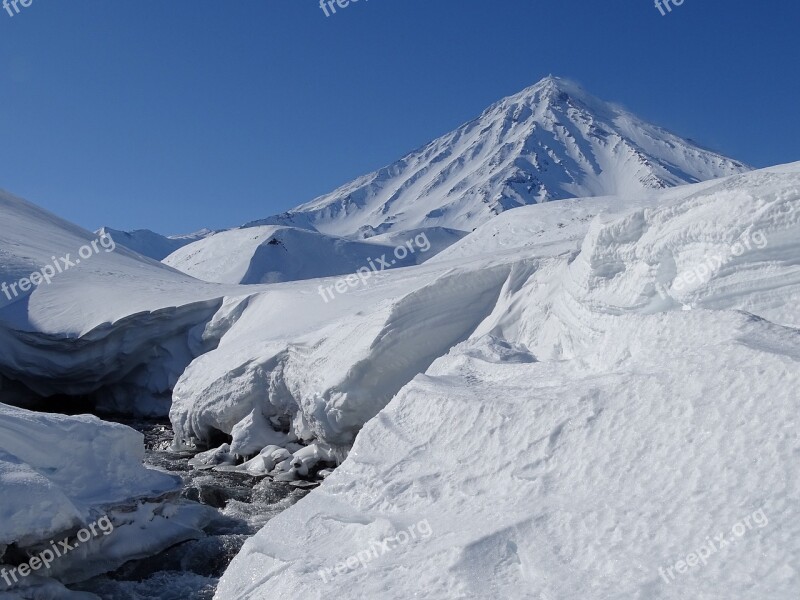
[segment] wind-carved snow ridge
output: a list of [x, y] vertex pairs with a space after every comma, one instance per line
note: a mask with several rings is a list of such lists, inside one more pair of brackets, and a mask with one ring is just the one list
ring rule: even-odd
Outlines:
[[[343, 458], [361, 427], [387, 404], [394, 394], [452, 346], [467, 338], [491, 311], [509, 272], [509, 266], [503, 264], [470, 272], [432, 272], [413, 282], [409, 290], [396, 285], [377, 303], [354, 315], [342, 303], [339, 316], [321, 328], [283, 338], [280, 331], [271, 341], [268, 322], [282, 299], [269, 293], [255, 297], [238, 322], [224, 338], [218, 349], [195, 359], [176, 386], [171, 416], [178, 442], [208, 441], [216, 431], [233, 435], [232, 448], [254, 448], [241, 439], [268, 423], [284, 425], [284, 444], [299, 440], [307, 443], [313, 441], [330, 446], [337, 455]], [[261, 334], [261, 346], [251, 345], [254, 328]], [[274, 439], [279, 432], [260, 434]], [[245, 420], [249, 427], [236, 427]], [[309, 299], [320, 304], [318, 295]]]
[[[800, 497], [796, 416], [800, 410], [800, 325], [797, 308], [800, 293], [800, 162], [720, 180], [627, 198], [600, 198], [520, 208], [500, 215], [423, 266], [397, 273], [349, 307], [357, 318], [336, 321], [335, 333], [344, 341], [366, 330], [363, 320], [403, 282], [407, 289], [452, 268], [455, 280], [500, 265], [505, 276], [485, 318], [470, 334], [401, 388], [386, 407], [364, 425], [346, 459], [311, 495], [272, 521], [244, 546], [220, 583], [216, 598], [454, 598], [710, 600], [714, 598], [796, 600], [800, 577]], [[384, 540], [398, 540], [411, 524], [428, 521], [433, 535], [383, 549]], [[437, 300], [415, 308], [409, 315], [460, 310]], [[304, 381], [327, 383], [324, 372], [308, 361]], [[702, 562], [694, 551], [723, 538]]]
[[535, 203], [585, 196], [628, 195], [747, 172], [748, 167], [647, 123], [623, 109], [593, 97], [577, 85], [561, 78], [548, 77], [531, 87], [494, 104], [474, 120], [392, 164], [284, 214], [259, 221], [249, 225], [281, 225], [309, 229], [332, 235], [369, 237], [423, 227], [443, 227], [469, 232], [506, 210]]

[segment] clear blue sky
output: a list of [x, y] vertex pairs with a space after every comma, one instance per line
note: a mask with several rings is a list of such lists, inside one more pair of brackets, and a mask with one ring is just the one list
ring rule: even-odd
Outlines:
[[85, 227], [148, 228], [167, 234], [233, 226], [285, 210], [394, 160], [479, 114], [490, 103], [552, 74], [574, 78], [595, 95], [624, 104], [635, 113], [733, 157], [760, 166], [800, 160], [799, 2], [742, 0], [687, 0], [664, 18], [649, 0], [363, 0], [326, 18], [317, 0], [35, 0], [14, 17], [0, 11], [0, 187], [29, 199]]

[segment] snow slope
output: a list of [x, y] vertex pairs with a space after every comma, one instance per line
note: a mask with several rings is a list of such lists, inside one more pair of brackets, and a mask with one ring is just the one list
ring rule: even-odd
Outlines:
[[332, 235], [369, 237], [388, 232], [398, 233], [421, 227], [443, 227], [469, 232], [503, 211], [523, 205], [576, 197], [614, 195], [632, 196], [638, 192], [712, 179], [747, 171], [747, 166], [702, 148], [659, 127], [647, 123], [623, 109], [593, 97], [572, 82], [550, 76], [531, 87], [490, 106], [480, 117], [414, 151], [395, 163], [345, 185], [336, 190], [288, 212], [250, 225], [284, 225], [315, 230]]
[[[412, 258], [426, 260], [473, 229], [508, 209], [553, 200], [587, 196], [630, 195], [747, 171], [747, 166], [699, 147], [656, 126], [644, 122], [627, 111], [589, 95], [574, 83], [550, 76], [531, 87], [492, 105], [479, 117], [389, 166], [288, 212], [212, 236], [200, 231], [200, 239], [187, 246], [185, 238], [168, 239], [148, 231], [114, 232], [120, 243], [202, 280], [223, 283], [270, 283], [344, 274], [362, 267], [374, 249], [352, 240], [369, 239], [370, 243], [400, 246], [423, 231], [429, 236], [433, 251]], [[397, 263], [402, 266], [416, 262], [408, 260]]]
[[184, 246], [213, 235], [212, 231], [206, 229], [190, 234], [167, 237], [149, 230], [138, 230], [126, 232], [106, 227], [94, 232], [98, 235], [108, 234], [119, 244], [142, 255], [155, 260], [162, 260], [175, 251]]
[[[405, 383], [454, 345], [465, 339], [490, 312], [510, 269], [500, 264], [464, 273], [448, 269], [399, 269], [387, 272], [365, 285], [326, 303], [318, 292], [320, 280], [271, 290], [229, 306], [222, 315], [232, 312], [239, 314], [234, 325], [227, 330], [218, 347], [193, 361], [175, 386], [171, 416], [176, 435], [183, 443], [210, 439], [215, 431], [230, 433], [256, 410], [257, 422], [274, 419], [290, 422], [293, 435], [305, 441], [317, 440], [346, 450], [364, 423], [376, 415]], [[247, 428], [238, 430], [238, 435], [246, 435]]]
[[[383, 255], [392, 256], [394, 247], [373, 241], [369, 243], [330, 236], [306, 230], [276, 226], [264, 226], [225, 231], [183, 247], [164, 259], [164, 263], [201, 280], [220, 283], [243, 284], [273, 283], [355, 273], [359, 268], [370, 265], [368, 261]], [[415, 264], [425, 255], [421, 247], [419, 253], [410, 254], [403, 260], [397, 260], [393, 266], [407, 266]], [[430, 250], [430, 244], [423, 244], [423, 248]]]
[[[23, 297], [0, 305], [0, 398], [15, 402], [28, 391], [58, 407], [62, 394], [91, 396], [97, 407], [157, 413], [169, 404], [178, 444], [212, 440], [219, 431], [232, 436], [230, 448], [218, 454], [261, 458], [248, 466], [291, 479], [330, 459], [344, 462], [322, 487], [275, 520], [245, 547], [220, 584], [219, 598], [307, 597], [554, 598], [794, 598], [800, 571], [796, 438], [800, 204], [800, 163], [683, 187], [523, 207], [498, 216], [423, 265], [373, 274], [326, 301], [320, 294], [335, 278], [246, 287], [202, 282], [119, 246], [98, 251]], [[4, 488], [21, 482], [37, 501], [52, 501], [55, 515], [73, 519], [110, 496], [116, 474], [93, 469], [88, 453], [114, 457], [134, 443], [129, 434], [97, 431], [98, 423], [9, 411], [0, 468]], [[8, 194], [0, 194], [0, 282], [13, 283], [92, 242], [95, 236]], [[666, 583], [660, 574], [720, 532], [733, 531], [746, 516], [751, 526], [734, 545], [715, 552], [709, 563]], [[332, 576], [339, 562], [425, 521], [433, 532]], [[99, 472], [93, 496], [82, 505], [60, 473], [76, 481]], [[73, 439], [64, 431], [75, 431], [75, 443], [54, 453], [47, 439]], [[16, 491], [6, 510], [25, 515]], [[127, 538], [118, 556], [129, 555], [136, 538]], [[761, 510], [770, 524], [752, 527]], [[135, 490], [148, 476], [131, 475]]]
[[[272, 521], [244, 547], [220, 583], [217, 598], [444, 598], [794, 600], [800, 587], [800, 491], [796, 474], [800, 446], [797, 439], [800, 271], [800, 162], [712, 182], [625, 199], [610, 198], [520, 208], [492, 221], [423, 266], [389, 273], [369, 291], [336, 300], [361, 304], [360, 317], [290, 343], [286, 299], [276, 311], [283, 320], [271, 343], [248, 350], [233, 327], [232, 363], [199, 371], [190, 366], [176, 390], [175, 421], [194, 426], [223, 415], [233, 420], [237, 403], [270, 411], [271, 399], [290, 399], [288, 411], [299, 410], [320, 439], [343, 442], [336, 420], [352, 425], [362, 405], [374, 389], [397, 388], [398, 366], [408, 359], [401, 332], [427, 350], [426, 323], [459, 315], [470, 305], [481, 323], [460, 328], [457, 345], [400, 388], [386, 408], [366, 423], [344, 463], [310, 496]], [[491, 271], [497, 274], [488, 296], [473, 279]], [[398, 289], [413, 297], [408, 312], [381, 308], [402, 305]], [[203, 398], [193, 413], [182, 389]], [[241, 323], [253, 309], [269, 322], [264, 304], [246, 308]], [[564, 240], [551, 234], [551, 222], [563, 223]], [[367, 363], [370, 372], [365, 395], [360, 366]], [[313, 357], [318, 348], [337, 348], [324, 359]], [[409, 535], [427, 523], [432, 535]], [[374, 338], [375, 320], [385, 324], [383, 333]], [[350, 376], [336, 380], [327, 375], [347, 370]], [[284, 351], [287, 362], [269, 360]]]
[[[241, 289], [203, 283], [113, 243], [111, 237], [101, 246], [96, 236], [10, 194], [1, 193], [0, 204], [0, 284], [7, 286], [0, 293], [0, 394], [21, 402], [26, 396], [89, 395], [104, 391], [95, 401], [106, 408], [130, 412], [166, 414], [172, 386], [191, 359], [216, 343], [213, 336], [204, 339], [202, 326], [211, 319], [227, 294], [241, 294]], [[53, 271], [49, 284], [44, 283], [22, 294], [19, 282], [47, 268]], [[81, 248], [89, 249], [87, 259], [79, 259]]]

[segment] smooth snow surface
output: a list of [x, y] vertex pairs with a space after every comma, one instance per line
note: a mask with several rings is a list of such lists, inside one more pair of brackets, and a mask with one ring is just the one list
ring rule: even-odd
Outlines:
[[[223, 232], [181, 248], [166, 258], [164, 263], [201, 280], [220, 283], [241, 284], [274, 283], [354, 273], [360, 268], [369, 265], [369, 260], [385, 255], [392, 257], [394, 246], [373, 242], [369, 243], [330, 236], [306, 230], [274, 226], [265, 226], [231, 230]], [[426, 254], [420, 250], [395, 263], [393, 267], [414, 265], [423, 260]], [[459, 238], [453, 236], [450, 241], [455, 241]]]
[[[390, 272], [375, 286], [340, 297], [322, 312], [313, 311], [314, 288], [299, 286], [263, 294], [249, 304], [217, 350], [194, 361], [177, 386], [173, 416], [176, 426], [199, 435], [215, 427], [228, 431], [258, 407], [266, 417], [284, 409], [293, 415], [293, 431], [343, 446], [365, 421], [346, 460], [315, 492], [271, 522], [243, 547], [216, 592], [219, 600], [277, 598], [489, 598], [657, 600], [796, 600], [800, 585], [800, 485], [797, 478], [800, 353], [800, 162], [711, 182], [659, 192], [521, 208], [499, 216], [421, 267]], [[696, 552], [722, 534], [726, 542], [699, 563]], [[408, 536], [426, 522], [433, 534]], [[390, 399], [375, 392], [400, 390]]]

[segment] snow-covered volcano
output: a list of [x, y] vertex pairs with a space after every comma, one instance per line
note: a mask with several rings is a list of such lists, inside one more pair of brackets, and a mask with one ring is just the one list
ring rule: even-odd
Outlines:
[[575, 83], [550, 76], [531, 87], [492, 105], [479, 117], [392, 164], [291, 211], [227, 231], [166, 238], [145, 230], [129, 233], [107, 230], [120, 245], [165, 263], [189, 275], [208, 282], [252, 284], [299, 280], [354, 272], [381, 251], [361, 243], [402, 245], [423, 231], [434, 247], [423, 256], [427, 259], [502, 212], [515, 207], [568, 198], [619, 195], [625, 196], [732, 175], [748, 170], [745, 165], [705, 149], [642, 120], [620, 108], [589, 95]]
[[736, 174], [748, 170], [744, 164], [700, 147], [657, 126], [645, 122], [623, 109], [593, 97], [571, 81], [549, 76], [533, 86], [493, 104], [476, 119], [435, 140], [394, 163], [286, 213], [257, 222], [252, 225], [279, 224], [312, 229], [332, 235], [369, 237], [376, 234], [437, 226], [469, 231], [509, 208], [566, 198], [611, 195], [629, 195], [643, 190], [663, 188]]

